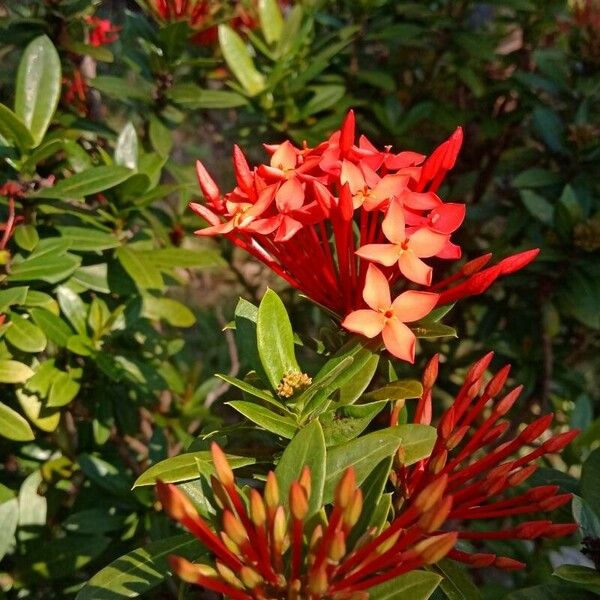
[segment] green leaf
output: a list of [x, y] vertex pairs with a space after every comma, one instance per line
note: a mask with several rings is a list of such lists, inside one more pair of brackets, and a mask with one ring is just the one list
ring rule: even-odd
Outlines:
[[83, 453], [76, 459], [83, 473], [98, 486], [110, 493], [120, 496], [127, 496], [130, 492], [130, 481], [123, 473], [118, 470], [116, 466], [96, 456]]
[[197, 251], [183, 248], [165, 248], [158, 250], [152, 250], [140, 252], [140, 255], [149, 260], [156, 268], [168, 270], [175, 268], [182, 268], [225, 267], [227, 264], [217, 251], [206, 249]]
[[339, 404], [344, 405], [350, 405], [357, 401], [361, 396], [370, 383], [377, 369], [379, 358], [379, 354], [373, 354], [364, 364], [361, 369], [356, 371], [355, 375], [340, 389]]
[[181, 556], [189, 560], [194, 561], [207, 552], [192, 535], [182, 534], [147, 544], [144, 548], [139, 548], [128, 553], [115, 560], [92, 577], [78, 593], [76, 600], [119, 600], [139, 597], [159, 585], [166, 577], [169, 571], [168, 558], [171, 555]]
[[289, 439], [293, 437], [298, 427], [291, 418], [279, 414], [253, 402], [243, 401], [231, 401], [226, 403], [254, 423], [275, 434], [283, 437]]
[[440, 576], [430, 572], [415, 570], [368, 589], [369, 597], [370, 600], [405, 600], [409, 598], [412, 600], [427, 600], [433, 593], [438, 586], [441, 580]]
[[76, 396], [80, 388], [80, 384], [76, 381], [66, 372], [60, 372], [53, 380], [47, 402], [47, 407], [60, 407], [65, 406], [71, 402]]
[[600, 448], [597, 448], [591, 452], [584, 463], [582, 468], [580, 484], [581, 488], [581, 496], [590, 506], [599, 517], [600, 515], [600, 477], [597, 476], [600, 471]]
[[0, 291], [0, 313], [4, 313], [10, 306], [17, 305], [22, 305], [26, 302], [28, 287], [24, 286], [19, 286], [6, 289]]
[[227, 25], [221, 24], [218, 28], [219, 43], [225, 60], [230, 69], [246, 91], [250, 96], [255, 96], [264, 90], [265, 86], [265, 81], [263, 76], [257, 71], [248, 49], [244, 41], [232, 28]]
[[147, 295], [143, 297], [143, 307], [142, 316], [149, 319], [158, 321], [162, 319], [171, 325], [177, 327], [190, 327], [196, 323], [196, 318], [191, 310], [182, 303], [172, 299], [163, 297], [157, 298]]
[[170, 130], [156, 115], [152, 114], [149, 120], [149, 139], [154, 150], [162, 157], [168, 157], [170, 153], [173, 143], [171, 132]]
[[119, 240], [113, 235], [109, 233], [88, 227], [62, 226], [57, 228], [61, 236], [69, 242], [69, 249], [79, 251], [99, 252], [104, 250], [118, 247], [120, 244]]
[[433, 427], [422, 425], [402, 425], [373, 432], [344, 444], [328, 449], [324, 498], [324, 503], [329, 503], [333, 498], [335, 487], [347, 468], [353, 465], [358, 485], [362, 483], [372, 470], [373, 466], [395, 453], [398, 448], [402, 447], [404, 464], [409, 465], [429, 455], [436, 440], [436, 432]]
[[114, 153], [114, 160], [116, 164], [126, 167], [129, 169], [136, 169], [138, 160], [138, 140], [135, 128], [131, 122], [128, 122], [118, 136]]
[[14, 233], [14, 239], [19, 247], [28, 251], [32, 251], [37, 245], [39, 241], [39, 236], [36, 229], [33, 225], [28, 225], [24, 224], [16, 227]]
[[10, 313], [10, 325], [5, 334], [7, 340], [14, 346], [22, 351], [32, 353], [41, 352], [46, 348], [47, 340], [44, 332], [30, 321], [15, 313]]
[[28, 128], [16, 114], [3, 104], [0, 104], [0, 134], [6, 141], [15, 143], [20, 148], [24, 150], [34, 145], [34, 140]]
[[314, 114], [330, 108], [339, 102], [343, 98], [346, 93], [345, 87], [341, 85], [324, 85], [320, 86], [314, 86], [309, 89], [313, 92], [312, 97], [304, 104], [301, 110], [301, 118], [304, 119]]
[[[214, 470], [212, 463], [211, 454], [209, 451], [198, 451], [173, 457], [160, 462], [152, 466], [137, 478], [133, 486], [133, 488], [150, 485], [154, 485], [158, 479], [167, 483], [171, 483], [187, 481], [198, 478], [202, 474], [212, 474]], [[249, 465], [255, 462], [254, 458], [249, 458], [231, 455], [227, 455], [228, 462], [233, 469]]]
[[36, 255], [32, 254], [26, 259], [18, 263], [11, 264], [11, 271], [7, 278], [9, 282], [14, 282], [40, 280], [50, 283], [57, 283], [72, 274], [79, 265], [81, 261], [80, 257], [69, 254], [55, 255], [50, 254]]
[[[47, 510], [47, 501], [45, 497], [39, 494], [39, 487], [42, 482], [42, 478], [40, 470], [36, 470], [26, 477], [20, 487], [18, 496], [19, 508], [19, 525], [22, 529], [46, 524]], [[22, 539], [31, 535], [29, 532], [19, 532], [19, 538]]]
[[64, 200], [81, 199], [86, 196], [105, 191], [116, 186], [125, 181], [135, 173], [132, 170], [122, 166], [96, 166], [75, 174], [67, 178], [61, 180], [53, 186], [41, 188], [31, 196], [44, 198]]
[[536, 219], [547, 225], [552, 225], [554, 218], [554, 207], [544, 197], [537, 193], [527, 189], [522, 189], [520, 192], [521, 199], [528, 212]]
[[304, 467], [309, 466], [311, 473], [311, 483], [312, 489], [309, 504], [309, 515], [314, 514], [323, 505], [323, 493], [325, 482], [325, 473], [326, 455], [325, 442], [322, 429], [317, 419], [299, 431], [288, 445], [277, 465], [275, 472], [282, 495], [281, 500], [285, 507], [288, 503], [288, 491], [293, 481], [298, 479]]
[[417, 338], [432, 339], [443, 337], [457, 337], [457, 333], [454, 328], [435, 321], [431, 321], [424, 319], [413, 323], [409, 323], [409, 327]]
[[443, 559], [435, 565], [434, 569], [440, 572], [444, 577], [440, 585], [441, 589], [449, 600], [481, 600], [481, 595], [478, 589], [471, 579], [467, 570], [463, 568], [455, 561], [447, 559]]
[[23, 383], [34, 374], [33, 370], [28, 366], [20, 362], [12, 360], [0, 360], [0, 383]]
[[69, 339], [74, 333], [66, 323], [61, 318], [42, 308], [31, 308], [30, 314], [33, 320], [44, 332], [49, 339], [58, 346], [62, 348], [66, 347]]
[[144, 254], [136, 252], [127, 247], [120, 247], [115, 254], [122, 266], [134, 281], [138, 288], [143, 289], [162, 289], [163, 285], [163, 281], [160, 272]]
[[[19, 515], [19, 507], [17, 498], [13, 498], [0, 504], [0, 530], [2, 534], [0, 537], [0, 562], [15, 542], [15, 535], [18, 523]], [[4, 418], [0, 414], [0, 419]]]
[[283, 407], [269, 392], [256, 387], [244, 380], [222, 374], [218, 374], [215, 376], [226, 382], [251, 395], [261, 399], [277, 407]]
[[600, 516], [596, 515], [588, 503], [578, 496], [574, 495], [572, 501], [572, 508], [573, 518], [581, 528], [583, 536], [600, 539]]
[[397, 380], [385, 386], [367, 394], [366, 396], [369, 400], [382, 401], [395, 401], [405, 399], [409, 399], [420, 398], [423, 392], [422, 384], [417, 380], [404, 379], [400, 380]]
[[235, 108], [248, 104], [248, 100], [240, 94], [232, 91], [203, 89], [192, 83], [176, 84], [169, 90], [167, 94], [170, 99], [177, 104], [183, 107], [191, 110], [198, 109], [216, 109]]
[[265, 39], [269, 45], [280, 40], [283, 27], [283, 17], [277, 0], [258, 0], [258, 12], [260, 25]]
[[559, 174], [553, 172], [539, 167], [535, 167], [526, 170], [518, 174], [513, 181], [513, 185], [518, 188], [533, 188], [554, 185], [561, 182], [561, 178]]
[[554, 571], [553, 575], [569, 582], [575, 583], [596, 594], [600, 595], [600, 574], [596, 569], [584, 566], [576, 565], [561, 565]]
[[78, 294], [66, 286], [60, 286], [56, 291], [57, 299], [63, 314], [64, 314], [78, 334], [87, 335], [87, 329], [86, 322], [88, 309]]
[[362, 433], [376, 416], [386, 405], [387, 401], [381, 401], [372, 403], [356, 405], [344, 406], [335, 413], [331, 411], [323, 413], [320, 418], [322, 422], [326, 444], [327, 447], [341, 444], [353, 439]]
[[28, 393], [24, 390], [18, 389], [16, 393], [17, 398], [22, 408], [26, 415], [36, 427], [48, 433], [52, 432], [57, 428], [60, 421], [60, 412], [55, 409], [48, 408], [37, 394]]
[[564, 600], [568, 598], [568, 600], [591, 600], [587, 591], [564, 585], [538, 585], [538, 586], [523, 588], [512, 592], [503, 598], [503, 600]]
[[15, 113], [28, 128], [31, 133], [36, 146], [40, 144], [51, 121], [59, 101], [62, 83], [61, 78], [61, 66], [58, 54], [51, 40], [45, 35], [36, 38], [27, 46], [19, 65], [16, 84]]
[[[18, 413], [6, 405], [0, 402], [0, 436], [16, 441], [30, 441], [34, 439], [34, 435], [32, 430], [27, 421]], [[2, 552], [0, 550], [0, 560], [2, 556]], [[0, 526], [0, 532], [4, 530]]]
[[291, 371], [301, 371], [295, 357], [293, 331], [284, 304], [276, 293], [268, 288], [259, 306], [257, 320], [257, 339], [258, 351], [263, 368], [273, 389], [277, 389], [284, 375]]

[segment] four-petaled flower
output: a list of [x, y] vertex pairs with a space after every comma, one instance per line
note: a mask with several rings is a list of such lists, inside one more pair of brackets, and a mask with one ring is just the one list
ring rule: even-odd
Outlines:
[[351, 331], [372, 338], [381, 334], [386, 348], [393, 355], [413, 364], [415, 355], [415, 334], [404, 324], [419, 320], [429, 314], [434, 307], [438, 298], [437, 294], [410, 290], [402, 293], [392, 302], [388, 281], [378, 268], [371, 264], [368, 268], [363, 294], [364, 301], [370, 308], [351, 312], [342, 322], [342, 326]]

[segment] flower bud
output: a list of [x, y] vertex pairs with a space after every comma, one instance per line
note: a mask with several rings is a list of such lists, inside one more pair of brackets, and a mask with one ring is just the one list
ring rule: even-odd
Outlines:
[[266, 483], [265, 487], [264, 496], [267, 507], [274, 511], [278, 507], [279, 503], [279, 489], [277, 479], [275, 474], [272, 470], [268, 474]]
[[211, 450], [212, 458], [216, 473], [219, 480], [226, 488], [230, 488], [234, 486], [234, 475], [225, 455], [219, 446], [214, 441], [211, 445]]
[[429, 565], [437, 562], [446, 556], [452, 549], [456, 543], [458, 536], [458, 532], [449, 532], [441, 535], [428, 538], [416, 544], [414, 547], [415, 552], [419, 555], [424, 564]]
[[335, 503], [339, 508], [344, 509], [352, 502], [356, 488], [356, 478], [354, 469], [351, 467], [347, 469], [337, 485], [335, 493]]
[[297, 481], [296, 481], [291, 484], [289, 500], [290, 511], [295, 520], [302, 521], [308, 513], [308, 500], [305, 491]]
[[419, 493], [414, 502], [415, 507], [422, 513], [424, 513], [435, 505], [442, 497], [445, 491], [448, 481], [448, 477], [445, 473], [429, 484]]

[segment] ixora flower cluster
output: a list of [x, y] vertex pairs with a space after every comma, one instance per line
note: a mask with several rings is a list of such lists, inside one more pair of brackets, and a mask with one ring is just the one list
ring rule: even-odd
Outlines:
[[[190, 207], [210, 225], [196, 232], [200, 236], [222, 235], [260, 260], [290, 284], [316, 302], [343, 318], [342, 327], [372, 339], [381, 334], [387, 351], [408, 362], [414, 362], [415, 335], [408, 325], [425, 317], [437, 306], [450, 303], [467, 296], [482, 293], [500, 276], [511, 273], [525, 266], [537, 255], [537, 249], [517, 254], [489, 267], [490, 254], [464, 264], [454, 275], [436, 282], [429, 259], [458, 260], [462, 250], [450, 239], [465, 217], [465, 204], [444, 202], [436, 193], [448, 172], [454, 166], [463, 138], [460, 127], [428, 157], [410, 150], [394, 153], [389, 146], [380, 151], [364, 135], [356, 142], [354, 113], [350, 110], [341, 129], [315, 148], [296, 147], [289, 141], [264, 147], [271, 155], [270, 162], [251, 169], [240, 148], [234, 147], [233, 160], [237, 184], [234, 190], [223, 195], [201, 162], [197, 162], [197, 173], [206, 204], [192, 203]], [[390, 290], [399, 293], [393, 300]]]
[[[319, 519], [310, 518], [311, 477], [307, 467], [288, 490], [280, 490], [275, 474], [270, 472], [262, 495], [253, 487], [245, 497], [236, 487], [233, 472], [220, 448], [213, 444], [212, 453], [217, 477], [211, 480], [220, 532], [198, 514], [190, 500], [175, 485], [158, 483], [158, 496], [165, 511], [198, 538], [214, 557], [210, 564], [192, 563], [176, 555], [170, 558], [171, 569], [184, 580], [235, 599], [299, 598], [340, 600], [367, 598], [376, 586], [408, 572], [448, 557], [474, 567], [495, 567], [508, 570], [525, 568], [525, 564], [512, 558], [480, 551], [480, 543], [490, 540], [554, 538], [569, 535], [577, 529], [576, 523], [557, 524], [547, 519], [521, 521], [509, 528], [497, 520], [553, 511], [569, 502], [572, 494], [560, 494], [556, 485], [543, 485], [524, 490], [521, 485], [536, 471], [535, 460], [566, 447], [579, 432], [571, 431], [549, 437], [545, 435], [553, 415], [542, 416], [500, 445], [497, 441], [509, 430], [510, 421], [501, 421], [519, 397], [521, 385], [497, 400], [508, 376], [509, 366], [503, 368], [484, 385], [484, 374], [493, 356], [491, 352], [471, 367], [451, 407], [439, 419], [436, 444], [430, 456], [408, 467], [402, 466], [401, 448], [397, 466], [390, 478], [396, 489], [395, 518], [382, 526], [365, 526], [361, 519], [363, 496], [351, 468], [340, 479], [332, 506], [319, 512]], [[437, 376], [437, 356], [427, 366], [423, 379], [423, 393], [417, 405], [413, 421], [417, 424], [432, 423], [432, 389]], [[289, 510], [283, 509], [282, 491], [288, 498]], [[397, 411], [392, 412], [392, 425], [397, 424]], [[474, 426], [487, 409], [488, 416]], [[471, 526], [475, 520], [484, 526]], [[477, 542], [477, 549], [468, 545]]]

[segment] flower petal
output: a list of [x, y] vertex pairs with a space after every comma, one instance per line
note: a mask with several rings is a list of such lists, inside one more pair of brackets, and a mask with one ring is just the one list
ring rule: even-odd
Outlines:
[[341, 186], [347, 182], [353, 195], [365, 188], [365, 179], [360, 169], [353, 163], [347, 160], [343, 160], [340, 177]]
[[369, 264], [365, 280], [363, 292], [363, 298], [369, 307], [375, 310], [387, 310], [391, 305], [391, 300], [389, 284], [384, 274], [376, 267], [372, 264]]
[[303, 205], [305, 196], [304, 189], [300, 181], [295, 177], [288, 180], [280, 187], [275, 196], [277, 207], [283, 213], [298, 209]]
[[405, 206], [413, 210], [431, 210], [439, 207], [442, 202], [436, 194], [430, 192], [422, 193], [410, 191], [405, 191], [400, 197], [400, 199]]
[[386, 323], [382, 333], [384, 344], [387, 350], [393, 355], [408, 362], [413, 363], [415, 356], [415, 346], [416, 338], [412, 331], [397, 318], [391, 318]]
[[279, 145], [279, 146], [273, 155], [272, 155], [270, 163], [272, 167], [279, 169], [283, 171], [294, 169], [297, 161], [297, 153], [290, 141], [287, 140]]
[[410, 250], [403, 252], [399, 259], [399, 266], [401, 273], [411, 281], [427, 286], [431, 285], [432, 273], [432, 268], [426, 264], [416, 256], [414, 252]]
[[392, 304], [392, 309], [396, 318], [403, 322], [411, 322], [416, 321], [424, 317], [432, 311], [437, 302], [439, 295], [434, 293], [410, 290], [399, 295]]
[[273, 185], [266, 188], [261, 191], [257, 200], [255, 204], [246, 211], [246, 215], [253, 219], [263, 214], [272, 202], [275, 196], [275, 190], [277, 189], [275, 185]]
[[290, 239], [303, 227], [302, 223], [295, 219], [286, 215], [283, 215], [282, 221], [274, 239], [275, 242], [281, 242], [286, 241]]
[[381, 312], [365, 309], [350, 312], [343, 321], [342, 326], [347, 330], [364, 335], [365, 337], [372, 338], [381, 333], [385, 323], [385, 317]]
[[360, 257], [370, 261], [376, 262], [385, 266], [392, 266], [397, 262], [401, 253], [398, 246], [393, 244], [369, 244], [364, 246], [363, 246], [356, 251], [356, 254]]
[[404, 213], [401, 202], [395, 198], [390, 204], [385, 218], [383, 220], [382, 225], [382, 229], [387, 239], [394, 244], [402, 244], [406, 238]]
[[454, 203], [447, 203], [439, 206], [433, 210], [430, 215], [430, 228], [435, 231], [444, 234], [449, 234], [457, 230], [460, 226], [465, 218], [466, 208], [464, 204]]
[[437, 255], [445, 246], [449, 236], [436, 233], [427, 228], [421, 228], [411, 235], [409, 239], [408, 245], [415, 255], [421, 258], [426, 258]]
[[397, 175], [387, 175], [382, 178], [372, 191], [372, 195], [378, 199], [380, 203], [393, 197], [398, 196], [404, 192], [408, 183], [408, 177]]

